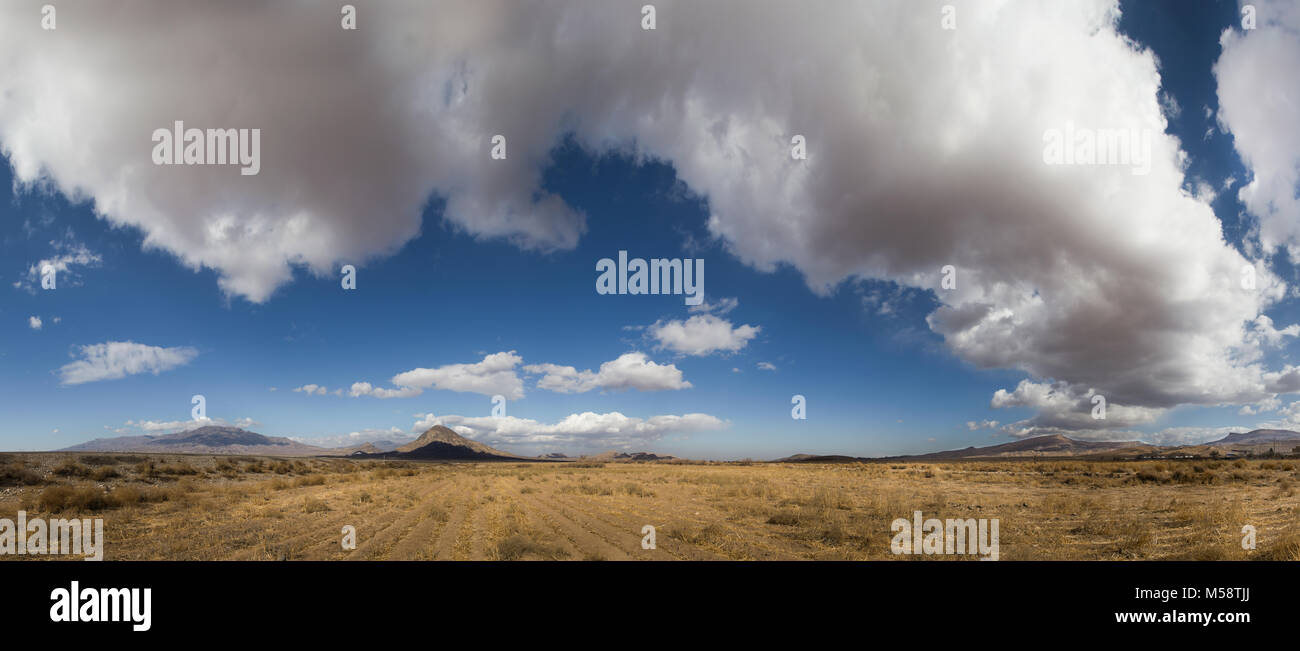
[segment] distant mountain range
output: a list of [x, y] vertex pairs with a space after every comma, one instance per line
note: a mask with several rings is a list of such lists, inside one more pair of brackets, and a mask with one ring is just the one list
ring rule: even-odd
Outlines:
[[347, 450], [323, 448], [304, 444], [282, 437], [269, 437], [239, 428], [219, 426], [205, 426], [194, 429], [170, 434], [101, 438], [67, 448], [63, 451], [98, 452], [196, 453], [264, 455], [271, 456], [309, 456], [346, 454]]
[[[574, 458], [555, 452], [537, 458], [515, 455], [466, 438], [446, 427], [438, 425], [427, 430], [414, 441], [404, 444], [383, 440], [341, 448], [317, 447], [281, 437], [269, 437], [235, 427], [207, 426], [172, 434], [135, 436], [98, 439], [63, 449], [72, 452], [126, 452], [224, 454], [271, 456], [344, 456], [398, 459], [477, 461], [512, 460], [625, 462], [670, 461], [678, 457], [647, 452], [630, 453], [614, 451]], [[1248, 432], [1231, 433], [1221, 439], [1204, 444], [1180, 446], [1158, 446], [1137, 441], [1082, 441], [1059, 435], [1046, 435], [996, 445], [905, 456], [876, 458], [830, 455], [796, 454], [773, 461], [780, 463], [839, 463], [890, 460], [917, 461], [984, 458], [1085, 457], [1124, 458], [1194, 456], [1262, 454], [1270, 450], [1287, 454], [1300, 447], [1300, 432], [1275, 429], [1259, 429]]]
[[613, 462], [665, 461], [678, 459], [670, 455], [659, 455], [648, 452], [642, 452], [628, 453], [611, 450], [599, 454], [580, 457], [583, 461]]
[[465, 438], [444, 426], [434, 426], [410, 443], [400, 444], [385, 440], [369, 442], [356, 446], [329, 448], [309, 445], [282, 437], [270, 437], [236, 427], [205, 426], [171, 434], [102, 438], [65, 448], [68, 452], [122, 452], [227, 454], [273, 456], [368, 456], [392, 458], [467, 460], [526, 459]]
[[1091, 455], [1103, 452], [1112, 452], [1123, 449], [1154, 447], [1137, 441], [1109, 442], [1076, 440], [1059, 434], [1029, 438], [986, 447], [970, 447], [960, 450], [945, 451], [908, 457], [918, 459], [945, 459], [975, 457], [1001, 457], [1046, 456], [1067, 457], [1072, 456]]
[[1266, 453], [1271, 449], [1279, 453], [1289, 453], [1300, 445], [1300, 432], [1274, 429], [1260, 429], [1242, 433], [1232, 433], [1221, 439], [1200, 445], [1159, 446], [1136, 441], [1087, 441], [1072, 439], [1063, 435], [1045, 435], [984, 447], [974, 447], [925, 454], [878, 458], [855, 457], [840, 455], [820, 455], [798, 454], [774, 461], [787, 463], [835, 463], [889, 460], [912, 461], [989, 458], [1080, 457], [1131, 458], [1150, 457], [1210, 456], [1216, 451], [1222, 456]]
[[[281, 437], [270, 437], [235, 427], [207, 426], [172, 434], [118, 437], [98, 439], [63, 449], [70, 452], [121, 452], [223, 454], [278, 456], [344, 456], [364, 458], [466, 461], [525, 461], [530, 460], [560, 462], [577, 460], [556, 451], [539, 457], [516, 455], [467, 438], [442, 425], [437, 425], [425, 431], [416, 440], [403, 444], [381, 440], [340, 448], [329, 448], [314, 446]], [[671, 460], [675, 457], [644, 452], [629, 453], [609, 451], [597, 455], [579, 457], [583, 460], [610, 462], [656, 461]]]
[[1290, 430], [1268, 429], [1258, 429], [1244, 433], [1231, 433], [1222, 439], [1210, 443], [1207, 445], [1251, 445], [1287, 441], [1300, 440], [1300, 433]]

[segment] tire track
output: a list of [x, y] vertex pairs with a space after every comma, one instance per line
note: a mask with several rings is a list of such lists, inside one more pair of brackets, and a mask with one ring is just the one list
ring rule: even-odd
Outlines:
[[[590, 517], [600, 519], [615, 529], [639, 532], [641, 527], [648, 523], [656, 528], [656, 551], [661, 551], [662, 555], [653, 555], [654, 560], [725, 560], [729, 558], [706, 548], [683, 541], [672, 539], [671, 546], [665, 547], [659, 540], [659, 532], [667, 527], [665, 518], [649, 515], [642, 509], [629, 508], [620, 512], [611, 512], [609, 508], [595, 500], [590, 500], [587, 512]], [[643, 536], [636, 536], [638, 549]], [[604, 517], [592, 510], [600, 509]], [[622, 525], [617, 520], [621, 514], [623, 521]], [[612, 522], [609, 518], [616, 518]], [[575, 509], [584, 510], [575, 506]], [[641, 525], [635, 525], [639, 521]]]
[[536, 508], [543, 518], [547, 519], [558, 532], [568, 537], [579, 550], [585, 553], [594, 552], [604, 558], [610, 560], [632, 560], [632, 557], [623, 550], [596, 534], [585, 529], [568, 516], [544, 503], [541, 499], [529, 495], [524, 496], [526, 503]]
[[443, 481], [434, 481], [422, 491], [416, 505], [404, 511], [386, 527], [378, 531], [360, 544], [346, 556], [344, 560], [361, 560], [381, 555], [387, 546], [400, 539], [401, 535], [415, 526], [423, 515], [427, 514], [439, 497], [438, 490]]
[[[440, 529], [445, 530], [449, 517], [440, 519], [427, 512], [422, 520], [394, 545], [388, 556], [388, 560], [420, 560], [420, 552], [426, 547], [436, 542], [433, 534]], [[446, 501], [442, 501], [437, 508], [442, 508]], [[444, 516], [448, 515], [444, 512]]]
[[642, 549], [641, 545], [643, 538], [640, 525], [630, 529], [618, 526], [601, 517], [592, 505], [596, 499], [586, 500], [587, 507], [578, 505], [576, 497], [567, 499], [555, 495], [554, 499], [560, 504], [566, 506], [571, 510], [586, 516], [581, 523], [608, 540], [614, 541], [621, 546], [632, 551], [630, 555], [634, 558], [656, 560], [676, 560], [677, 557], [665, 550], [658, 548], [657, 543], [655, 549]]
[[470, 507], [472, 497], [464, 495], [462, 491], [451, 516], [439, 536], [432, 556], [434, 560], [452, 560], [454, 548], [459, 536], [460, 529]]

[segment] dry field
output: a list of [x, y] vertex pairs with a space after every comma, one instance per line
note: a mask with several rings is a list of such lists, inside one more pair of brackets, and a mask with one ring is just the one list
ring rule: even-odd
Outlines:
[[[30, 516], [103, 517], [105, 522], [105, 559], [511, 560], [903, 559], [928, 557], [890, 554], [891, 522], [920, 510], [926, 518], [999, 518], [1002, 560], [1093, 559], [1300, 560], [1300, 460], [1091, 462], [1083, 461], [987, 461], [821, 465], [782, 464], [552, 463], [439, 463], [128, 454], [0, 453], [0, 519], [25, 508]], [[1241, 528], [1248, 523], [1259, 529], [1257, 550], [1241, 550]], [[657, 549], [643, 551], [641, 530], [647, 523], [656, 527]], [[341, 548], [343, 525], [356, 527], [357, 549]]]

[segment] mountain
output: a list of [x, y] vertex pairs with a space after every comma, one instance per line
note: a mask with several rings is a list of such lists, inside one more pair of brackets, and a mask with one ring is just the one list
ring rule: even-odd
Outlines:
[[354, 455], [361, 454], [365, 455], [374, 454], [380, 454], [384, 451], [372, 443], [368, 442], [354, 448], [349, 448], [345, 450], [347, 455]]
[[414, 441], [398, 447], [393, 455], [400, 458], [462, 460], [516, 460], [525, 458], [495, 449], [484, 444], [465, 438], [449, 428], [436, 424]]
[[1300, 432], [1288, 430], [1268, 429], [1257, 429], [1243, 433], [1231, 433], [1222, 439], [1208, 443], [1208, 445], [1220, 446], [1249, 445], [1275, 442], [1280, 441], [1300, 441]]
[[1258, 429], [1248, 432], [1240, 433], [1234, 432], [1221, 439], [1205, 444], [1215, 450], [1220, 450], [1224, 453], [1233, 452], [1239, 454], [1265, 454], [1271, 451], [1287, 454], [1291, 453], [1300, 447], [1300, 432], [1288, 430], [1268, 429]]
[[307, 445], [282, 437], [269, 437], [239, 428], [219, 426], [204, 426], [193, 429], [165, 435], [147, 435], [97, 439], [66, 448], [62, 451], [177, 453], [237, 454], [278, 456], [305, 456], [337, 454], [338, 451]]
[[790, 463], [805, 462], [819, 458], [819, 455], [815, 455], [803, 453], [799, 453], [778, 459], [772, 460], [772, 463]]
[[843, 455], [820, 455], [804, 454], [800, 453], [771, 461], [771, 463], [845, 463], [870, 461], [873, 459], [862, 457], [855, 457]]
[[1091, 455], [1135, 448], [1145, 449], [1155, 447], [1136, 441], [1085, 441], [1072, 439], [1063, 435], [1056, 434], [1029, 438], [1002, 444], [984, 447], [970, 447], [960, 450], [946, 451], [900, 458], [915, 459], [946, 459], [969, 458], [1011, 457], [1065, 457]]
[[581, 457], [583, 461], [606, 462], [632, 462], [655, 461], [664, 461], [677, 459], [678, 458], [670, 455], [659, 455], [648, 452], [643, 452], [628, 453], [611, 450], [599, 454]]
[[1075, 440], [1062, 435], [1046, 435], [985, 447], [975, 447], [924, 454], [873, 459], [840, 455], [818, 455], [798, 454], [773, 461], [779, 463], [841, 463], [877, 460], [942, 460], [972, 458], [1067, 457], [1094, 455], [1106, 455], [1122, 452], [1135, 455], [1159, 448], [1135, 441], [1116, 442], [1086, 441]]

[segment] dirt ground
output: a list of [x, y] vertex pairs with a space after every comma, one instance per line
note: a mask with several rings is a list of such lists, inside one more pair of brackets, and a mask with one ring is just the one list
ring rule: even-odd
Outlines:
[[[0, 453], [0, 518], [12, 518], [22, 508], [32, 517], [104, 517], [105, 559], [226, 560], [529, 560], [794, 560], [968, 559], [972, 556], [910, 556], [891, 553], [892, 522], [921, 510], [924, 518], [998, 518], [1001, 560], [1095, 559], [1300, 560], [1300, 461], [1288, 460], [1094, 462], [1070, 460], [828, 464], [526, 463], [437, 463], [130, 454]], [[1245, 524], [1257, 529], [1257, 549], [1241, 549]], [[356, 528], [356, 549], [342, 546], [344, 526]], [[643, 549], [644, 526], [654, 527], [655, 549]]]

